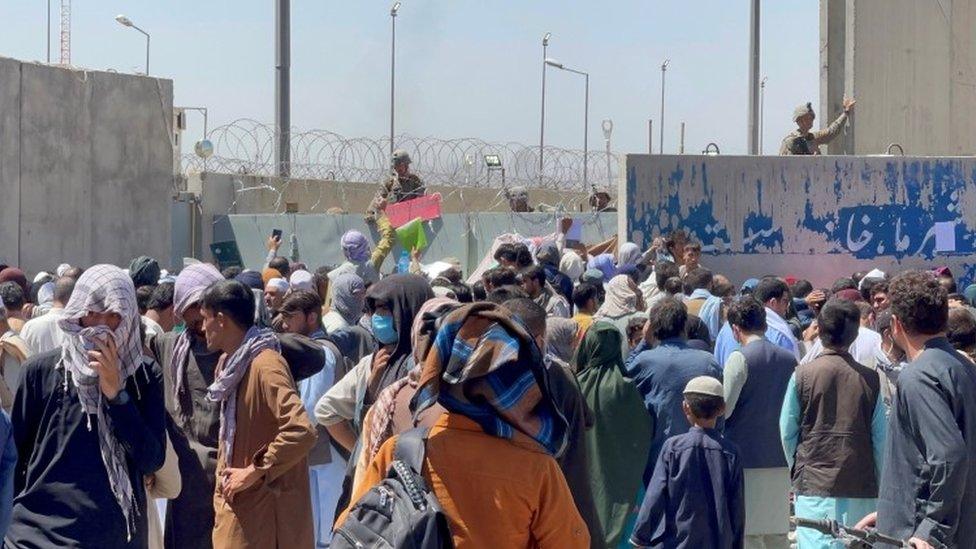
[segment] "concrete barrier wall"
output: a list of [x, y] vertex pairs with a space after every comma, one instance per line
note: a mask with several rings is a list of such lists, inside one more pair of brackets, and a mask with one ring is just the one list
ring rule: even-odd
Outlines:
[[62, 261], [83, 265], [105, 262], [127, 265], [130, 259], [144, 253], [168, 260], [170, 253], [170, 204], [174, 186], [171, 136], [172, 112], [172, 81], [112, 73], [75, 70], [0, 58], [0, 195], [0, 230], [5, 235], [0, 241], [0, 260], [33, 271], [53, 268]]
[[[339, 243], [341, 235], [347, 230], [356, 229], [371, 237], [374, 244], [378, 239], [378, 233], [365, 225], [361, 215], [294, 214], [264, 215], [239, 214], [220, 217], [214, 225], [214, 237], [217, 241], [234, 240], [238, 243], [245, 266], [258, 269], [263, 265], [266, 254], [265, 243], [273, 228], [281, 229], [284, 233], [284, 242], [279, 253], [287, 257], [290, 253], [290, 234], [296, 234], [301, 260], [311, 268], [340, 263], [344, 260]], [[423, 255], [423, 262], [428, 263], [447, 257], [457, 257], [465, 268], [465, 274], [472, 272], [500, 234], [515, 233], [529, 237], [546, 235], [556, 230], [557, 216], [553, 214], [474, 213], [470, 214], [446, 214], [440, 219], [428, 222], [425, 228], [429, 246]], [[583, 221], [583, 242], [595, 243], [609, 239], [616, 234], [616, 213], [589, 213], [574, 216]], [[391, 272], [402, 249], [397, 245], [384, 265], [384, 272]], [[209, 249], [204, 258], [211, 260]]]
[[[321, 214], [332, 208], [339, 208], [352, 217], [359, 217], [359, 222], [379, 188], [379, 184], [339, 182], [316, 180], [287, 180], [283, 182], [272, 178], [244, 175], [213, 173], [204, 173], [189, 177], [187, 189], [200, 195], [201, 224], [204, 228], [201, 249], [196, 253], [208, 256], [210, 243], [214, 241], [212, 231], [206, 229], [223, 216], [230, 214], [270, 214], [284, 212], [286, 202], [296, 203], [300, 214]], [[509, 205], [502, 189], [430, 186], [427, 191], [441, 193], [443, 214], [457, 214], [472, 212], [510, 212]], [[587, 208], [588, 193], [535, 189], [529, 189], [530, 204], [562, 205], [566, 210], [577, 211]]]
[[820, 48], [821, 54], [821, 101], [818, 124], [825, 127], [840, 112], [842, 97], [847, 94], [858, 100], [854, 116], [844, 135], [829, 145], [830, 154], [881, 154], [892, 142], [901, 144], [907, 154], [936, 156], [976, 154], [976, 41], [976, 0], [821, 0]]
[[[655, 236], [682, 227], [703, 243], [703, 264], [738, 280], [769, 273], [807, 278], [819, 285], [826, 285], [838, 277], [877, 267], [887, 271], [948, 265], [959, 280], [969, 282], [976, 276], [976, 236], [969, 224], [976, 213], [976, 158], [868, 157], [840, 156], [800, 157], [670, 156], [630, 155], [626, 158], [627, 176], [620, 191], [626, 214], [619, 219], [621, 236], [645, 246]], [[954, 222], [955, 252], [935, 252], [935, 223]]]

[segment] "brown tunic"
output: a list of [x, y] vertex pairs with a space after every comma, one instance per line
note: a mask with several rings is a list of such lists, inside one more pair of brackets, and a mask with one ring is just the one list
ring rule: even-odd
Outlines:
[[[313, 546], [313, 527], [307, 461], [307, 455], [316, 440], [315, 430], [307, 416], [286, 363], [282, 356], [270, 350], [265, 350], [256, 357], [241, 381], [237, 394], [237, 420], [232, 467], [241, 468], [253, 464], [265, 472], [264, 477], [254, 486], [238, 494], [233, 504], [226, 502], [218, 489], [214, 496], [215, 520], [213, 543], [215, 548], [244, 549], [304, 548]], [[217, 476], [218, 480], [226, 465], [224, 459], [225, 452], [222, 446], [218, 453]]]

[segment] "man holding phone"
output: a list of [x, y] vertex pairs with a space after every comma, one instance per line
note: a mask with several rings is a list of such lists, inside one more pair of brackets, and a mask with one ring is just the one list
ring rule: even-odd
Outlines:
[[286, 281], [289, 277], [291, 271], [288, 259], [277, 255], [279, 249], [282, 242], [282, 236], [283, 234], [281, 229], [273, 229], [267, 244], [268, 252], [265, 267], [277, 270]]

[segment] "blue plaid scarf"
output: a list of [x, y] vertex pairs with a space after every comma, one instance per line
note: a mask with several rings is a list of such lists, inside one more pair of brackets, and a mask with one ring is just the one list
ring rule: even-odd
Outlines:
[[487, 434], [510, 440], [516, 431], [520, 431], [537, 442], [553, 455], [561, 455], [566, 445], [567, 422], [552, 401], [543, 359], [538, 347], [522, 325], [512, 318], [511, 313], [497, 305], [489, 303], [472, 303], [451, 313], [445, 318], [421, 371], [419, 387], [412, 404], [416, 415], [437, 401], [449, 411], [461, 414], [477, 422]]

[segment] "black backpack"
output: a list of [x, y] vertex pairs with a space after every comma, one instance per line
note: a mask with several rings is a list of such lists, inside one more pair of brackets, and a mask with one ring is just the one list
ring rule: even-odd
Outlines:
[[400, 434], [395, 445], [394, 458], [386, 477], [380, 483], [369, 490], [350, 510], [343, 524], [334, 533], [330, 547], [341, 549], [360, 549], [382, 547], [397, 549], [453, 549], [454, 545], [446, 517], [435, 496], [429, 489], [421, 473], [425, 452], [425, 445], [429, 430], [425, 428], [416, 428]]

